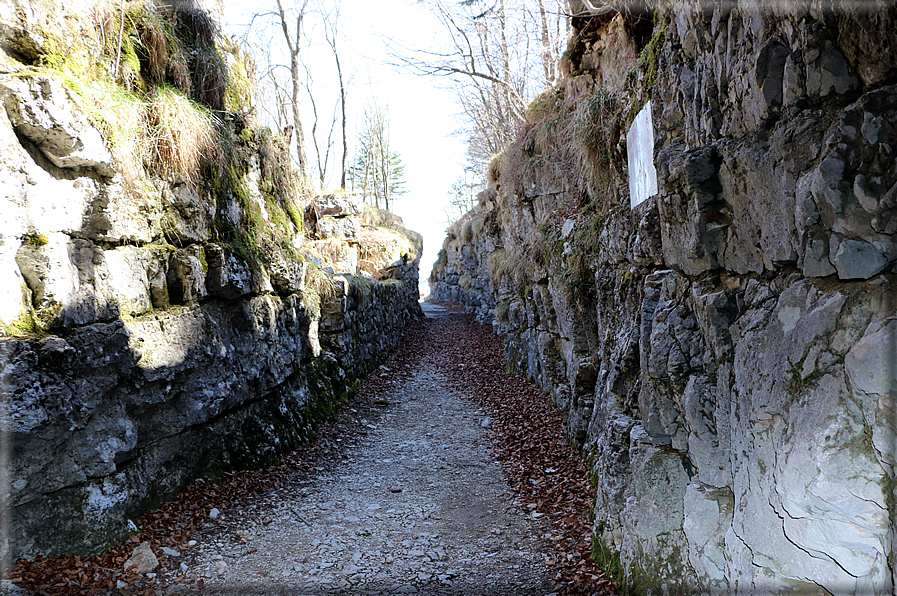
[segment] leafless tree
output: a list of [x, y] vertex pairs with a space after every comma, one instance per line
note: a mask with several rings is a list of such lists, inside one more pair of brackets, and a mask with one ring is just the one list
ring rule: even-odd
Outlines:
[[300, 109], [299, 95], [302, 88], [300, 51], [301, 45], [303, 21], [307, 11], [309, 0], [303, 0], [301, 6], [295, 16], [295, 26], [292, 32], [293, 16], [284, 9], [282, 0], [277, 0], [277, 14], [290, 55], [291, 95], [291, 105], [299, 173], [304, 178], [308, 178], [308, 171], [307, 156]]
[[353, 180], [362, 192], [365, 202], [378, 208], [382, 207], [391, 211], [394, 201], [406, 192], [404, 186], [404, 167], [398, 154], [390, 149], [388, 113], [386, 109], [379, 105], [375, 100], [365, 109], [365, 119], [357, 141], [358, 150], [354, 167], [352, 169]]
[[334, 58], [340, 90], [340, 102], [342, 121], [341, 120], [342, 143], [341, 176], [340, 188], [345, 189], [346, 185], [346, 178], [348, 147], [346, 132], [347, 121], [346, 112], [346, 85], [344, 80], [337, 48], [339, 13], [339, 5], [337, 5], [333, 12], [326, 16], [324, 24], [325, 28], [325, 38], [332, 51]]
[[327, 174], [329, 166], [330, 154], [334, 144], [333, 136], [336, 125], [338, 104], [334, 104], [334, 109], [325, 141], [322, 148], [319, 142], [318, 128], [320, 121], [314, 90], [314, 83], [310, 69], [307, 64], [303, 63], [303, 67], [306, 73], [306, 78], [305, 87], [312, 110], [312, 123], [311, 136], [314, 149], [317, 166], [318, 176], [322, 190], [326, 183]]
[[468, 121], [469, 157], [482, 172], [492, 156], [512, 141], [526, 117], [526, 106], [535, 95], [557, 82], [559, 61], [567, 33], [567, 23], [563, 0], [523, 0], [519, 2], [504, 0], [468, 0], [461, 2], [446, 0], [428, 0], [428, 5], [447, 31], [448, 47], [441, 51], [398, 50], [393, 53], [400, 63], [420, 74], [451, 77], [451, 87], [456, 90], [459, 103]]

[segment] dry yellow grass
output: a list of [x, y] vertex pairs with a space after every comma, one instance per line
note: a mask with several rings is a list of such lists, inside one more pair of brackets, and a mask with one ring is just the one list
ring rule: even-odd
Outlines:
[[341, 261], [346, 255], [348, 247], [344, 242], [337, 238], [327, 238], [319, 240], [315, 240], [311, 242], [314, 253], [323, 258], [324, 261], [331, 265]]
[[332, 276], [315, 263], [310, 263], [306, 272], [305, 284], [306, 290], [314, 294], [321, 300], [327, 300], [336, 296], [340, 293], [340, 286], [333, 280]]
[[169, 180], [178, 180], [195, 187], [199, 180], [200, 167], [204, 162], [218, 164], [222, 158], [217, 143], [217, 134], [215, 128], [215, 117], [179, 92], [169, 87], [160, 87], [152, 96], [147, 115], [149, 142], [148, 166], [153, 173]]

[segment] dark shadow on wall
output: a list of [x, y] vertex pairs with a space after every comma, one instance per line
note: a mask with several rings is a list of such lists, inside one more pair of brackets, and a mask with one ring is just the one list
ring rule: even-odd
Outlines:
[[[215, 301], [149, 313], [126, 323], [119, 318], [61, 330], [59, 334], [33, 339], [0, 338], [0, 361], [3, 365], [0, 393], [3, 405], [2, 456], [6, 460], [4, 554], [8, 557], [101, 552], [127, 534], [129, 521], [173, 496], [198, 477], [215, 478], [227, 470], [263, 467], [279, 462], [279, 456], [303, 444], [312, 436], [318, 420], [332, 414], [350, 390], [356, 373], [342, 370], [333, 354], [314, 358], [308, 335], [313, 319], [296, 294], [281, 298], [264, 295], [245, 300]], [[68, 320], [64, 307], [56, 319]]]

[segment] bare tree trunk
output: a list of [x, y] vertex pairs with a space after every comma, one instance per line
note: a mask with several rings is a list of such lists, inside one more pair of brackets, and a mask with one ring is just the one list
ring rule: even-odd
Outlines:
[[295, 38], [291, 37], [287, 21], [287, 17], [281, 0], [277, 0], [278, 12], [283, 32], [290, 54], [290, 65], [292, 89], [291, 98], [297, 148], [297, 157], [299, 164], [299, 173], [304, 178], [308, 178], [308, 168], [304, 134], [301, 121], [299, 102], [299, 91], [301, 87], [299, 54], [302, 24], [306, 11], [308, 0], [304, 0], [296, 19]]
[[324, 185], [326, 165], [322, 168], [321, 158], [321, 154], [317, 138], [318, 113], [317, 112], [316, 103], [311, 88], [310, 75], [309, 80], [306, 85], [306, 90], [309, 97], [312, 109], [312, 115], [313, 117], [311, 133], [312, 131], [312, 141], [316, 156], [321, 190], [323, 190]]
[[511, 95], [512, 83], [512, 78], [509, 49], [507, 38], [507, 25], [506, 4], [506, 0], [500, 0], [500, 43], [504, 86], [503, 89], [505, 102], [506, 114], [505, 122], [508, 127], [513, 120], [512, 104], [513, 100]]
[[343, 149], [341, 165], [341, 188], [346, 189], [346, 176], [347, 148], [346, 125], [347, 122], [346, 113], [345, 89], [338, 55], [334, 44], [333, 48], [340, 85], [340, 99], [342, 114], [342, 135]]
[[345, 86], [338, 53], [336, 45], [337, 45], [339, 10], [338, 5], [333, 16], [333, 22], [326, 26], [325, 31], [328, 43], [334, 56], [340, 89], [340, 101], [342, 116], [342, 124], [341, 128], [343, 149], [341, 165], [341, 189], [346, 189], [346, 166], [348, 151], [347, 145], [346, 130], [347, 121], [346, 112], [346, 95]]
[[313, 83], [309, 69], [306, 66], [306, 82], [305, 87], [311, 104], [313, 117], [312, 134], [312, 138], [321, 190], [325, 189], [327, 174], [329, 167], [329, 158], [333, 143], [332, 139], [334, 130], [336, 123], [336, 105], [334, 105], [334, 111], [327, 138], [323, 155], [318, 140], [317, 131], [319, 120], [315, 98], [312, 91]]
[[[369, 193], [371, 186], [372, 166], [370, 154], [370, 150], [368, 150], [368, 157], [367, 155], [364, 161], [365, 167], [364, 175], [363, 192], [365, 200], [368, 204], [372, 204], [369, 201]], [[376, 196], [374, 196], [374, 200], [376, 203]], [[379, 208], [379, 204], [375, 205]]]
[[554, 62], [551, 49], [552, 45], [549, 31], [547, 15], [543, 0], [538, 0], [538, 6], [540, 14], [541, 26], [542, 60], [545, 80], [548, 85], [553, 85], [555, 81]]

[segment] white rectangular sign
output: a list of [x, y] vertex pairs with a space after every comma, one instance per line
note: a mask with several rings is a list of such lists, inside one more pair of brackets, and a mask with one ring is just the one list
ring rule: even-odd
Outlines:
[[658, 192], [656, 171], [653, 158], [654, 139], [650, 99], [635, 118], [627, 134], [628, 169], [631, 209]]

